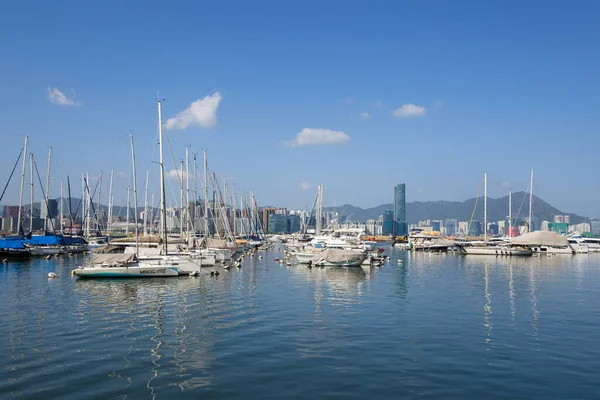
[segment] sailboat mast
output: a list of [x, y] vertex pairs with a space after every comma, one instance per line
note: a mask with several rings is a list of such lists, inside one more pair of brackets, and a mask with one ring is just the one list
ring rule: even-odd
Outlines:
[[528, 225], [529, 225], [528, 230], [529, 232], [533, 231], [532, 226], [532, 205], [533, 179], [533, 175], [534, 173], [532, 169], [531, 173], [530, 184], [529, 208]]
[[100, 227], [101, 225], [100, 221], [102, 216], [101, 209], [101, 200], [102, 200], [101, 196], [102, 184], [103, 172], [101, 169], [99, 178], [98, 197], [97, 209], [96, 218], [96, 231], [99, 232], [101, 231]]
[[64, 199], [63, 192], [63, 182], [61, 179], [60, 190], [60, 216], [59, 220], [60, 226], [60, 234], [63, 235], [63, 213], [64, 215], [63, 208], [63, 203]]
[[487, 172], [485, 172], [484, 175], [484, 241], [488, 242], [487, 241]]
[[126, 235], [130, 234], [129, 233], [129, 229], [130, 213], [130, 186], [128, 186], [127, 189], [127, 193], [126, 212]]
[[33, 153], [30, 153], [30, 171], [31, 189], [30, 210], [29, 231], [30, 234], [33, 230], [33, 226], [34, 206], [34, 180], [33, 167], [34, 169], [33, 160]]
[[166, 209], [166, 198], [164, 176], [163, 150], [162, 137], [162, 117], [161, 104], [160, 100], [157, 101], [158, 107], [158, 113], [159, 135], [159, 156], [160, 174], [161, 208], [161, 227], [163, 238], [163, 244], [164, 254], [167, 255], [167, 244]]
[[180, 238], [183, 238], [183, 228], [184, 208], [184, 193], [183, 182], [184, 166], [184, 162], [185, 161], [181, 160], [180, 165], [180, 172], [181, 180], [179, 181], [180, 185], [180, 216], [179, 220], [180, 230]]
[[108, 209], [107, 230], [107, 236], [110, 235], [111, 230], [112, 226], [112, 210], [113, 196], [112, 192], [113, 182], [113, 177], [114, 169], [111, 169], [110, 177], [109, 190], [109, 198]]
[[90, 237], [90, 227], [91, 213], [91, 209], [93, 205], [92, 203], [93, 199], [92, 199], [90, 190], [89, 185], [89, 172], [86, 171], [86, 174], [85, 185], [87, 197], [86, 218], [86, 237]]
[[21, 175], [20, 190], [19, 206], [18, 213], [17, 230], [17, 234], [20, 234], [21, 229], [22, 207], [23, 196], [24, 184], [25, 170], [26, 166], [27, 152], [28, 136], [25, 136], [25, 142], [23, 152], [22, 171]]
[[194, 171], [194, 219], [192, 222], [192, 228], [195, 232], [197, 228], [198, 227], [196, 223], [198, 219], [198, 176], [197, 159], [197, 155], [198, 154], [194, 153], [194, 163], [193, 167]]
[[49, 147], [48, 157], [47, 168], [46, 191], [45, 200], [45, 204], [46, 210], [44, 222], [44, 231], [46, 231], [48, 227], [49, 215], [49, 209], [48, 205], [49, 197], [49, 189], [50, 173], [51, 163], [52, 147]]
[[509, 227], [509, 237], [512, 237], [512, 192], [513, 191], [509, 190], [509, 219], [508, 223]]
[[149, 171], [148, 169], [146, 174], [145, 189], [144, 210], [144, 217], [143, 224], [144, 236], [147, 236], [147, 231], [148, 211], [148, 189], [149, 175]]
[[206, 150], [204, 150], [204, 208], [205, 230], [205, 234], [207, 238], [210, 234], [209, 230], [208, 209], [208, 168]]
[[139, 242], [138, 221], [138, 217], [137, 212], [138, 208], [137, 197], [137, 187], [136, 176], [135, 159], [135, 155], [133, 135], [130, 135], [132, 156], [133, 185], [134, 207], [134, 219], [136, 239], [136, 257], [139, 257]]
[[190, 198], [189, 165], [190, 167], [189, 158], [189, 147], [186, 147], [186, 201], [186, 205], [185, 209], [186, 211], [185, 215], [186, 219], [186, 225], [188, 241], [188, 247], [191, 242], [189, 239], [191, 231], [190, 226], [190, 219], [191, 215], [190, 208]]

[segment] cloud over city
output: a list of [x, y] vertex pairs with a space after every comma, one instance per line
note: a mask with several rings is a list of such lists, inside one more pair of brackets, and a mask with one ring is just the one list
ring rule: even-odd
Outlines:
[[344, 131], [334, 131], [329, 129], [311, 128], [304, 128], [298, 133], [294, 139], [284, 142], [287, 147], [315, 146], [334, 145], [340, 145], [351, 139]]
[[179, 113], [174, 117], [167, 120], [166, 125], [166, 129], [177, 130], [181, 130], [192, 127], [210, 128], [217, 124], [217, 116], [216, 114], [222, 98], [219, 92], [215, 92], [214, 94], [195, 101], [187, 108]]
[[411, 104], [406, 104], [393, 111], [394, 116], [398, 118], [417, 117], [425, 115], [426, 111], [425, 107], [415, 105]]
[[[57, 105], [70, 107], [71, 106], [80, 106], [84, 103], [77, 101], [72, 98], [70, 98], [57, 88], [48, 87], [48, 98], [50, 102]], [[73, 97], [75, 94], [73, 90]]]

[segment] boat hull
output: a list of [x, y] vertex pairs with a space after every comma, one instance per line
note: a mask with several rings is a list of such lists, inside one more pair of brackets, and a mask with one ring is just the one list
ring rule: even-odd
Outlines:
[[528, 249], [516, 248], [485, 247], [463, 247], [463, 253], [469, 255], [480, 255], [503, 256], [532, 256], [532, 251]]
[[83, 278], [138, 278], [161, 277], [171, 277], [180, 275], [178, 268], [166, 265], [147, 265], [143, 264], [134, 266], [112, 267], [104, 267], [100, 266], [96, 267], [86, 267], [74, 270], [73, 274], [78, 277]]

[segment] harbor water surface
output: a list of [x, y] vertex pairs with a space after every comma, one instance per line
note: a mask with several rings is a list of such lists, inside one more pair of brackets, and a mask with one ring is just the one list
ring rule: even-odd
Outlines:
[[[71, 277], [70, 270], [85, 262], [87, 256], [0, 263], [0, 359], [0, 398], [71, 399], [267, 398], [337, 398], [552, 399], [599, 399], [600, 345], [600, 255], [588, 255], [516, 258], [414, 253], [386, 248], [391, 260], [382, 266], [349, 269], [311, 268], [300, 265], [286, 266], [272, 260], [283, 254], [277, 249], [244, 259], [241, 269], [221, 270], [218, 277], [211, 277], [209, 268], [199, 277], [127, 280], [84, 280]], [[57, 272], [57, 279], [48, 279], [48, 272]]]

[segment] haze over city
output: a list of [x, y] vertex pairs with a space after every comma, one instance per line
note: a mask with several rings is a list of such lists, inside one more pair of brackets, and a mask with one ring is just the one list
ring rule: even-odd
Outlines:
[[[407, 201], [462, 200], [477, 196], [484, 171], [488, 171], [488, 195], [502, 197], [509, 191], [528, 190], [530, 169], [535, 169], [534, 194], [561, 210], [592, 217], [599, 216], [600, 181], [595, 179], [598, 115], [599, 56], [597, 51], [599, 3], [585, 0], [564, 8], [565, 2], [434, 2], [314, 2], [292, 3], [271, 1], [255, 3], [189, 3], [175, 7], [165, 2], [91, 4], [78, 2], [36, 3], [13, 2], [2, 5], [2, 59], [11, 61], [0, 63], [1, 106], [3, 115], [0, 178], [5, 185], [26, 134], [43, 177], [48, 145], [53, 147], [51, 196], [58, 196], [59, 185], [69, 174], [79, 196], [81, 173], [87, 170], [92, 177], [115, 170], [115, 203], [125, 205], [126, 186], [132, 182], [128, 133], [135, 135], [139, 190], [149, 168], [151, 190], [158, 191], [156, 98], [164, 99], [163, 114], [176, 162], [184, 157], [185, 145], [200, 155], [207, 148], [210, 167], [239, 193], [252, 190], [260, 204], [302, 209], [311, 204], [318, 184], [324, 184], [327, 207], [347, 203], [366, 208], [393, 201], [393, 185], [405, 181]], [[19, 187], [16, 175], [2, 203], [17, 204]], [[167, 149], [168, 170], [175, 168]]]

